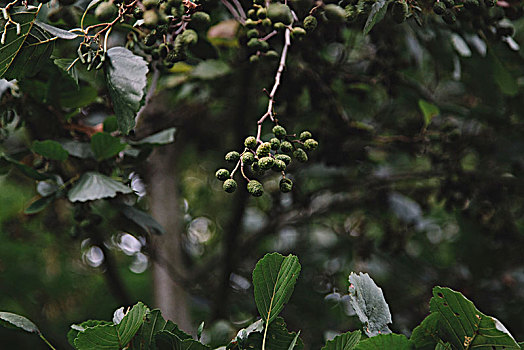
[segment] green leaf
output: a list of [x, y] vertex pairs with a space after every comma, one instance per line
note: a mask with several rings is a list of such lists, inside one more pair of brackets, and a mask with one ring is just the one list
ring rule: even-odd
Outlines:
[[226, 75], [232, 70], [225, 62], [218, 60], [205, 60], [200, 63], [195, 67], [191, 73], [191, 77], [198, 78], [204, 80], [210, 80], [218, 78]]
[[[270, 350], [289, 350], [291, 345], [295, 344], [294, 349], [303, 349], [303, 342], [297, 337], [297, 333], [287, 331], [286, 324], [282, 317], [277, 317], [268, 327], [265, 349]], [[242, 349], [258, 350], [262, 349], [263, 334], [260, 332], [253, 331], [255, 332], [250, 332], [248, 337], [242, 344]]]
[[[46, 174], [41, 173], [23, 163], [17, 161], [7, 156], [3, 156], [3, 160], [4, 159], [15, 166], [16, 168], [26, 176], [31, 178], [35, 180], [42, 181], [50, 179], [53, 179], [53, 176]], [[0, 158], [2, 158], [1, 155]]]
[[149, 136], [137, 141], [129, 141], [129, 144], [136, 145], [148, 144], [155, 145], [162, 145], [171, 143], [175, 141], [174, 135], [176, 131], [176, 128], [169, 128]]
[[142, 57], [135, 55], [129, 50], [122, 47], [115, 47], [108, 50], [107, 54], [108, 60], [105, 69], [106, 82], [120, 130], [124, 134], [128, 134], [135, 124], [135, 117], [140, 108], [144, 104], [145, 96], [145, 91], [147, 83], [146, 75], [148, 71], [147, 63]]
[[54, 196], [50, 196], [48, 197], [44, 197], [40, 198], [32, 203], [31, 204], [31, 205], [24, 210], [24, 213], [30, 215], [38, 213], [45, 209], [50, 203], [52, 203], [55, 198]]
[[67, 140], [69, 141], [61, 141], [62, 147], [72, 156], [84, 159], [90, 158], [94, 158], [94, 154], [89, 143]]
[[381, 289], [374, 282], [367, 273], [361, 273], [358, 275], [352, 272], [349, 277], [350, 287], [349, 286], [350, 303], [354, 309], [362, 323], [366, 324], [365, 332], [370, 338], [379, 334], [387, 334], [391, 332], [386, 324], [392, 323], [391, 315], [388, 304], [386, 302]]
[[454, 349], [478, 348], [487, 347], [491, 349], [520, 349], [520, 347], [510, 335], [503, 331], [498, 329], [493, 318], [485, 315], [478, 310], [471, 301], [466, 298], [460, 293], [447, 288], [439, 287], [433, 288], [433, 297], [430, 302], [430, 311], [439, 315], [440, 317], [439, 321], [440, 337], [444, 342], [449, 342]]
[[19, 328], [27, 332], [32, 333], [40, 334], [38, 327], [31, 321], [25, 317], [13, 313], [7, 312], [0, 312], [0, 325], [11, 328], [10, 326], [14, 327]]
[[63, 58], [53, 59], [54, 64], [67, 73], [75, 82], [78, 87], [78, 83], [79, 77], [78, 72], [75, 65], [71, 66], [71, 65], [74, 61], [74, 59]]
[[364, 27], [363, 32], [365, 35], [369, 33], [374, 26], [383, 19], [387, 11], [387, 4], [392, 0], [378, 0], [373, 3], [372, 7]]
[[114, 349], [117, 350], [126, 347], [133, 338], [144, 322], [146, 314], [148, 311], [147, 307], [139, 301], [124, 317], [119, 324], [99, 325], [93, 327], [89, 327], [79, 333], [74, 341], [75, 347], [79, 350], [92, 350], [103, 349], [110, 350]]
[[509, 72], [504, 65], [495, 55], [491, 55], [493, 62], [493, 73], [495, 82], [498, 84], [502, 92], [507, 95], [511, 96], [515, 96], [518, 92], [518, 84], [516, 79], [514, 75]]
[[423, 114], [424, 118], [425, 125], [426, 127], [430, 124], [432, 119], [440, 114], [440, 112], [439, 108], [435, 105], [424, 100], [420, 99], [419, 98], [418, 105]]
[[126, 220], [130, 220], [140, 227], [145, 233], [150, 234], [155, 234], [160, 235], [165, 234], [165, 229], [151, 216], [147, 213], [134, 207], [126, 205], [121, 205], [117, 208], [119, 208], [121, 213], [125, 216]]
[[119, 193], [128, 194], [133, 192], [131, 188], [111, 178], [96, 172], [88, 172], [83, 175], [68, 193], [68, 199], [72, 202], [80, 201], [81, 202], [106, 198], [115, 197]]
[[98, 91], [94, 87], [87, 85], [83, 85], [78, 87], [78, 89], [73, 89], [61, 90], [59, 100], [62, 107], [74, 109], [79, 108], [85, 107], [95, 101], [98, 97]]
[[257, 263], [253, 273], [253, 279], [255, 302], [258, 310], [261, 316], [267, 324], [270, 324], [279, 314], [289, 299], [292, 293], [301, 268], [297, 257], [293, 255], [285, 257], [277, 253], [267, 254]]
[[42, 29], [53, 36], [60, 39], [69, 40], [75, 39], [79, 37], [80, 36], [69, 31], [59, 28], [53, 26], [43, 22], [36, 20], [35, 25]]
[[159, 309], [155, 309], [146, 315], [146, 318], [139, 332], [136, 336], [131, 349], [136, 350], [155, 348], [155, 335], [162, 331], [168, 331], [172, 334], [176, 335], [180, 340], [191, 339], [193, 338], [179, 329], [177, 325], [170, 321], [167, 321], [163, 318]]
[[173, 333], [167, 330], [162, 330], [156, 334], [155, 338], [156, 348], [158, 350], [207, 350], [211, 348], [203, 344], [198, 341], [191, 339], [185, 339], [183, 340]]
[[410, 343], [412, 343], [415, 349], [420, 350], [434, 350], [440, 339], [438, 334], [439, 328], [439, 322], [440, 316], [436, 313], [432, 313], [423, 320], [421, 324], [416, 327], [413, 331], [410, 338]]
[[[0, 78], [4, 78], [8, 80], [15, 79], [19, 80], [26, 76], [31, 76], [36, 74], [43, 66], [44, 61], [48, 59], [51, 54], [53, 47], [53, 39], [43, 30], [33, 25], [40, 7], [18, 7], [10, 10], [12, 19], [21, 25], [20, 35], [16, 35], [16, 26], [11, 24], [7, 28], [6, 36], [4, 45], [0, 45]], [[0, 16], [0, 36], [3, 33], [6, 21]]]
[[69, 154], [62, 146], [61, 144], [55, 141], [51, 140], [45, 140], [43, 141], [34, 141], [32, 145], [32, 151], [44, 157], [49, 159], [63, 161], [67, 159]]
[[355, 349], [356, 350], [382, 350], [386, 349], [397, 350], [411, 350], [410, 344], [407, 338], [403, 335], [390, 333], [391, 334], [380, 334], [371, 338], [366, 339], [359, 342]]
[[116, 137], [114, 137], [107, 133], [101, 132], [93, 135], [91, 139], [91, 147], [96, 159], [99, 161], [101, 160], [110, 158], [116, 155], [124, 149], [126, 145], [122, 143], [120, 139]]
[[328, 341], [324, 347], [320, 350], [353, 350], [360, 340], [361, 336], [361, 332], [358, 330], [352, 332], [348, 332], [338, 335], [332, 340]]
[[108, 321], [98, 320], [88, 320], [86, 321], [85, 321], [80, 324], [72, 324], [70, 329], [67, 334], [67, 338], [70, 345], [75, 346], [74, 344], [74, 340], [75, 340], [79, 333], [85, 331], [86, 328], [93, 327], [100, 325], [111, 325], [112, 323]]

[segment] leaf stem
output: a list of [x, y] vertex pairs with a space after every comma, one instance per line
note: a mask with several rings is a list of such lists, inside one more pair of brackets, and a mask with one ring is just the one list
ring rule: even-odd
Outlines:
[[50, 343], [42, 334], [43, 333], [39, 333], [39, 337], [47, 344], [50, 349], [55, 350], [57, 349], [51, 344]]

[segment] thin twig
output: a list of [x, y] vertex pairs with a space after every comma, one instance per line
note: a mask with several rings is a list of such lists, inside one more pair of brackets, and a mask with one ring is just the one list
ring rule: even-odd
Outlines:
[[226, 0], [221, 0], [222, 4], [226, 7], [236, 20], [242, 24], [245, 22], [239, 14], [238, 12], [233, 5]]
[[238, 12], [243, 21], [245, 21], [247, 18], [246, 14], [241, 4], [238, 0], [232, 0], [235, 5]]

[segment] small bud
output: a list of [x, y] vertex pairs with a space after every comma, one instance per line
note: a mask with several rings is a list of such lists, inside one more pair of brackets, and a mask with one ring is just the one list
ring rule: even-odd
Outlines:
[[250, 29], [255, 28], [257, 26], [257, 22], [252, 20], [253, 19], [247, 19], [245, 22], [245, 26]]
[[255, 63], [259, 61], [259, 56], [255, 54], [253, 56], [252, 54], [249, 58], [249, 62], [251, 63]]
[[250, 39], [254, 38], [258, 38], [259, 34], [259, 33], [257, 29], [251, 29], [247, 31], [246, 36]]
[[328, 21], [335, 23], [342, 23], [345, 21], [346, 13], [344, 9], [339, 6], [335, 4], [328, 4], [324, 6], [324, 13]]
[[239, 153], [235, 151], [231, 151], [225, 155], [225, 160], [229, 162], [236, 162], [240, 159], [240, 155]]
[[283, 178], [280, 180], [279, 187], [281, 192], [286, 193], [291, 191], [293, 186], [293, 182], [289, 179], [287, 178]]
[[267, 17], [273, 22], [281, 22], [285, 25], [290, 25], [293, 19], [291, 10], [286, 4], [278, 3], [272, 3], [268, 5], [267, 12]]
[[270, 50], [266, 52], [264, 56], [270, 59], [278, 59], [280, 56], [277, 51], [273, 50]]
[[308, 158], [307, 154], [303, 149], [297, 148], [293, 153], [293, 157], [299, 161], [299, 162], [303, 162], [301, 163], [307, 162]]
[[250, 136], [245, 139], [244, 144], [247, 148], [251, 149], [255, 149], [257, 145], [256, 137]]
[[307, 139], [304, 143], [304, 146], [306, 150], [311, 151], [315, 150], [318, 146], [318, 142], [316, 140], [309, 138], [311, 139]]
[[215, 173], [216, 178], [222, 181], [224, 181], [230, 177], [230, 172], [226, 169], [219, 169], [218, 171], [217, 169], [216, 175]]
[[280, 143], [279, 139], [275, 138], [271, 138], [273, 139], [270, 139], [271, 149], [276, 151], [277, 150], [280, 148]]
[[294, 27], [291, 34], [292, 34], [294, 38], [298, 38], [306, 35], [306, 30], [304, 28], [298, 27]]
[[257, 17], [260, 19], [265, 19], [267, 16], [267, 12], [265, 8], [260, 8], [256, 13]]
[[277, 125], [273, 127], [272, 131], [276, 138], [281, 139], [283, 139], [287, 134], [286, 129], [279, 125]]
[[313, 15], [312, 17], [311, 15], [304, 18], [303, 25], [307, 32], [312, 32], [317, 26], [317, 20]]
[[260, 169], [264, 170], [268, 170], [271, 169], [274, 164], [274, 160], [272, 157], [268, 156], [264, 157], [262, 157], [258, 162]]
[[255, 180], [250, 180], [247, 185], [247, 189], [250, 194], [255, 197], [260, 197], [263, 193], [263, 187], [261, 183]]
[[289, 165], [291, 161], [291, 157], [287, 155], [283, 154], [279, 154], [275, 156], [276, 161], [277, 160], [280, 160], [284, 162], [286, 164], [284, 165]]
[[237, 182], [233, 179], [227, 179], [223, 184], [223, 190], [228, 193], [233, 193], [237, 188]]
[[254, 156], [252, 152], [246, 151], [242, 156], [242, 160], [243, 164], [249, 165], [253, 163], [254, 161]]
[[307, 131], [304, 131], [300, 134], [299, 139], [302, 141], [304, 141], [312, 137], [312, 136], [311, 132]]
[[277, 172], [284, 171], [285, 171], [286, 167], [286, 163], [283, 161], [275, 158], [274, 163], [272, 167], [272, 170]]
[[285, 153], [291, 153], [293, 150], [293, 146], [290, 142], [286, 141], [282, 141], [284, 142], [281, 142], [281, 150]]

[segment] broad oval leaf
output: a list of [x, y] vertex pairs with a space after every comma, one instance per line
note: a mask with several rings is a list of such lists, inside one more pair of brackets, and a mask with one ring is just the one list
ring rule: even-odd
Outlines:
[[83, 175], [68, 193], [68, 199], [72, 202], [80, 201], [81, 202], [105, 198], [114, 197], [119, 193], [128, 194], [133, 192], [131, 188], [111, 178], [99, 173], [93, 172], [88, 172]]
[[361, 338], [361, 332], [357, 330], [358, 331], [348, 332], [338, 335], [333, 339], [327, 342], [325, 346], [320, 350], [350, 350], [354, 349], [359, 342]]
[[31, 321], [25, 317], [20, 315], [8, 312], [0, 312], [0, 320], [5, 322], [0, 322], [0, 325], [6, 326], [6, 321], [10, 325], [15, 326], [13, 327], [19, 328], [27, 332], [34, 333], [40, 333], [38, 327]]
[[160, 330], [155, 336], [156, 349], [159, 350], [209, 350], [210, 347], [199, 342], [193, 339], [185, 339], [183, 340], [173, 333], [167, 330]]
[[129, 50], [122, 47], [114, 47], [107, 51], [108, 62], [105, 66], [105, 74], [107, 87], [112, 101], [115, 114], [117, 118], [119, 129], [123, 134], [128, 134], [130, 130], [134, 128], [136, 114], [145, 101], [145, 91], [147, 83], [146, 75], [148, 71], [147, 63], [142, 57], [135, 55]]
[[285, 257], [277, 253], [267, 254], [257, 263], [253, 273], [253, 279], [255, 302], [258, 310], [261, 316], [267, 324], [271, 323], [279, 314], [289, 299], [292, 293], [301, 268], [297, 257], [293, 255]]
[[376, 350], [380, 349], [403, 350], [410, 350], [411, 348], [410, 344], [407, 338], [403, 335], [390, 333], [391, 334], [381, 334], [374, 337], [363, 340], [355, 347], [355, 350]]
[[36, 20], [35, 25], [39, 27], [55, 37], [66, 40], [70, 40], [75, 39], [79, 37], [79, 35], [63, 29], [55, 27], [46, 23]]
[[[302, 349], [304, 346], [300, 338], [298, 333], [288, 331], [285, 321], [282, 317], [277, 317], [268, 327], [265, 349], [270, 350], [279, 350]], [[262, 332], [253, 331], [245, 338], [241, 338], [239, 345], [241, 344], [243, 349], [261, 350], [262, 346], [263, 336]]]
[[34, 141], [32, 145], [32, 151], [44, 157], [52, 160], [56, 160], [63, 161], [67, 159], [69, 154], [62, 146], [61, 144], [55, 141], [51, 140], [46, 140], [42, 141]]
[[350, 286], [349, 291], [351, 305], [356, 312], [361, 322], [366, 324], [365, 331], [368, 336], [371, 337], [381, 334], [386, 334], [391, 333], [387, 325], [392, 322], [391, 315], [388, 304], [386, 302], [381, 289], [375, 283], [367, 273], [361, 273], [358, 275], [352, 272], [349, 277]]
[[371, 10], [367, 19], [363, 30], [364, 34], [368, 34], [375, 25], [383, 19], [387, 11], [388, 3], [392, 0], [378, 0], [372, 4]]
[[97, 160], [101, 160], [110, 158], [116, 155], [124, 149], [126, 145], [122, 143], [120, 139], [109, 134], [104, 132], [100, 132], [93, 135], [91, 139], [91, 148]]
[[176, 131], [176, 127], [166, 129], [137, 141], [129, 141], [130, 144], [135, 145], [149, 144], [154, 145], [162, 145], [172, 143], [175, 139], [174, 135]]
[[24, 213], [30, 215], [38, 213], [45, 209], [50, 203], [52, 203], [55, 198], [54, 196], [51, 196], [47, 197], [43, 197], [38, 199], [31, 203], [31, 205], [24, 210]]

